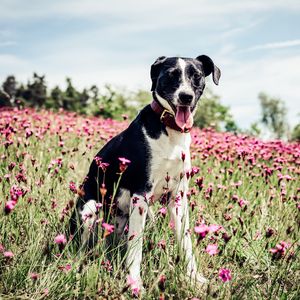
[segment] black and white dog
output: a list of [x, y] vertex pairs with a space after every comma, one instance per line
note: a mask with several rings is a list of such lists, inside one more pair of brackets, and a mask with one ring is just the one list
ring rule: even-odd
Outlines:
[[[184, 175], [191, 168], [190, 151], [191, 136], [189, 132], [193, 124], [193, 119], [198, 101], [202, 94], [205, 86], [205, 77], [212, 74], [214, 83], [218, 84], [221, 73], [219, 69], [208, 56], [202, 55], [195, 59], [174, 57], [159, 57], [151, 67], [153, 102], [142, 109], [136, 118], [127, 129], [109, 141], [100, 151], [97, 155], [98, 161], [94, 160], [91, 165], [82, 189], [82, 194], [78, 201], [70, 223], [70, 231], [72, 235], [78, 235], [81, 245], [85, 245], [89, 248], [93, 247], [97, 241], [97, 218], [99, 206], [102, 200], [99, 190], [103, 181], [103, 172], [99, 166], [99, 161], [109, 164], [105, 173], [105, 193], [103, 207], [105, 216], [113, 208], [115, 220], [115, 233], [121, 235], [128, 224], [127, 256], [126, 261], [130, 276], [141, 286], [140, 269], [142, 257], [142, 237], [147, 215], [149, 211], [149, 204], [167, 194], [167, 203], [171, 219], [174, 224], [175, 234], [187, 264], [187, 275], [203, 284], [207, 280], [197, 270], [195, 259], [192, 250], [192, 244], [189, 229], [189, 219], [187, 197], [189, 179]], [[121, 156], [131, 161], [123, 175], [113, 201], [114, 185], [119, 177], [120, 171], [119, 160]]]

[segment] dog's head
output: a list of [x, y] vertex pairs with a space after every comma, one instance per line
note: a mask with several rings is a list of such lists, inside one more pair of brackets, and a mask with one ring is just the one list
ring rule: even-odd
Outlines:
[[193, 117], [197, 103], [201, 96], [205, 87], [205, 77], [212, 74], [214, 83], [218, 85], [219, 80], [221, 73], [219, 69], [207, 55], [201, 55], [194, 59], [192, 58], [186, 58], [172, 57], [168, 58], [163, 56], [158, 58], [151, 67], [152, 91], [154, 95], [164, 108], [174, 114], [176, 123], [181, 128], [191, 128], [193, 124]]

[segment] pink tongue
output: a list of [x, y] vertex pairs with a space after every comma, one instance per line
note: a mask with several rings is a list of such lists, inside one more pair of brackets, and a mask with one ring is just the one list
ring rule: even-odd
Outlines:
[[178, 126], [184, 130], [185, 128], [190, 129], [193, 125], [193, 117], [191, 113], [190, 108], [189, 106], [177, 106], [177, 110], [175, 118], [175, 121]]

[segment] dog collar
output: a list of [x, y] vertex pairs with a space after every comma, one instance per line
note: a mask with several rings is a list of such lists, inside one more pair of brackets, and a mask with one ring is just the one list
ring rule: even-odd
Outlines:
[[168, 110], [163, 107], [157, 100], [153, 99], [151, 106], [152, 110], [160, 117], [160, 121], [166, 126], [182, 133], [186, 133], [190, 132], [191, 128], [185, 128], [184, 130], [177, 125], [175, 121], [174, 115]]

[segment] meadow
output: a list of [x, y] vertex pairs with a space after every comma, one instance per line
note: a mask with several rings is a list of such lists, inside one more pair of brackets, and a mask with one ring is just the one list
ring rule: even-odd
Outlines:
[[[254, 137], [215, 132], [211, 129], [201, 130], [195, 128], [192, 132], [192, 168], [185, 176], [190, 177], [189, 203], [190, 207], [190, 225], [198, 267], [209, 280], [209, 285], [199, 286], [185, 277], [185, 263], [181, 258], [167, 211], [163, 203], [154, 203], [155, 220], [147, 223], [144, 239], [142, 274], [145, 290], [139, 297], [147, 299], [300, 299], [299, 229], [300, 225], [300, 144], [278, 141], [262, 141]], [[92, 255], [87, 255], [82, 251], [76, 251], [72, 243], [65, 239], [67, 224], [82, 183], [91, 162], [102, 145], [128, 125], [128, 121], [118, 121], [93, 117], [86, 117], [62, 111], [55, 113], [44, 110], [36, 111], [32, 109], [1, 109], [0, 117], [0, 299], [129, 299], [133, 297], [132, 283], [128, 280], [121, 253], [121, 246], [117, 246], [111, 253], [106, 253], [105, 240], [111, 233], [99, 222], [100, 240]]]

